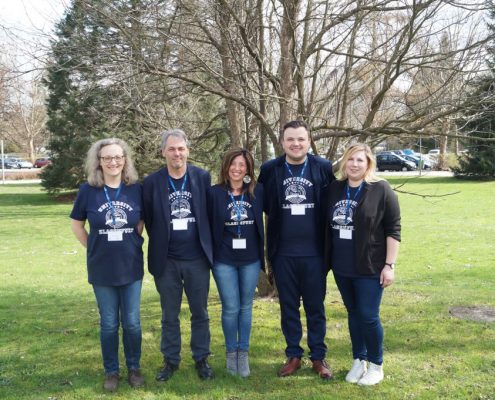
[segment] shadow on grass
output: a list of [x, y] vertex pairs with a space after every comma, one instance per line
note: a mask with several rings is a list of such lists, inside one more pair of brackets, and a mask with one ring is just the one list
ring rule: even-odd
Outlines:
[[0, 220], [18, 220], [23, 218], [27, 218], [31, 220], [36, 219], [51, 217], [58, 218], [63, 217], [67, 218], [67, 224], [69, 224], [69, 211], [65, 209], [61, 209], [60, 211], [48, 211], [50, 210], [42, 211], [37, 210], [35, 211], [18, 211], [17, 209], [15, 213], [9, 212], [0, 212]]
[[[0, 193], [0, 206], [40, 206], [57, 205], [64, 204], [49, 196], [45, 193]], [[69, 202], [66, 203], [69, 204]]]

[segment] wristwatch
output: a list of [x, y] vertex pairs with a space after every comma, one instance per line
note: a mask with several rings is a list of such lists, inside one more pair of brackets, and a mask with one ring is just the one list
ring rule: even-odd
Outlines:
[[395, 263], [389, 263], [385, 262], [385, 265], [388, 266], [393, 270], [395, 267]]

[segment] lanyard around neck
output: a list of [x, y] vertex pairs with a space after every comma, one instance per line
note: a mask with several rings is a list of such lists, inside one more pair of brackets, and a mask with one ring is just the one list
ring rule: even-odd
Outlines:
[[235, 199], [232, 193], [233, 192], [228, 192], [231, 198], [234, 210], [236, 212], [237, 216], [237, 235], [239, 239], [241, 236], [241, 230], [240, 225], [241, 219], [242, 205], [244, 198], [244, 193], [242, 193], [240, 200], [237, 204], [235, 200]]
[[[115, 227], [116, 221], [116, 211], [109, 194], [108, 190], [106, 186], [104, 186], [104, 192], [109, 206], [111, 210], [112, 222], [112, 223]], [[118, 198], [120, 194], [121, 190], [123, 186], [123, 183], [121, 182], [118, 189], [117, 190], [115, 197], [113, 201], [117, 201]]]
[[[351, 204], [350, 192], [350, 188], [348, 184], [346, 184], [346, 204], [345, 221], [346, 225], [347, 223], [348, 217]], [[356, 201], [355, 200], [364, 186], [364, 181], [363, 181], [358, 188], [356, 192], [353, 197], [352, 201]]]
[[[308, 158], [307, 156], [305, 161], [299, 177], [302, 178], [304, 175], [304, 173], [308, 163]], [[293, 176], [294, 178], [293, 172], [292, 172], [290, 167], [286, 160], [285, 162], [285, 165], [288, 171], [292, 178]]]
[[[187, 180], [187, 172], [184, 176], [184, 179], [181, 186], [180, 193], [182, 193], [184, 192]], [[177, 191], [176, 187], [171, 177], [169, 175], [168, 178], [169, 182], [172, 187], [174, 192], [178, 192]]]

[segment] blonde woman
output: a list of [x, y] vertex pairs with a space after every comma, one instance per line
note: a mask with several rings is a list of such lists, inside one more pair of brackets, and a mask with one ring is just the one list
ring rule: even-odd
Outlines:
[[[118, 353], [120, 320], [122, 322], [124, 351], [128, 373], [128, 382], [133, 388], [144, 385], [144, 379], [139, 369], [141, 352], [140, 298], [143, 274], [142, 230], [143, 224], [141, 189], [128, 145], [119, 138], [101, 139], [93, 144], [88, 152], [86, 162], [87, 182], [81, 186], [71, 213], [72, 229], [79, 242], [87, 249], [87, 259], [88, 281], [93, 287], [100, 314], [100, 338], [105, 376], [103, 387], [108, 391], [117, 391], [119, 379], [119, 366]], [[86, 228], [86, 220], [89, 224], [89, 234]]]
[[375, 176], [376, 161], [368, 145], [357, 143], [347, 148], [342, 158], [337, 180], [332, 182], [329, 193], [326, 242], [326, 259], [332, 271], [337, 285], [348, 313], [348, 321], [353, 353], [353, 363], [345, 381], [362, 385], [375, 385], [383, 379], [383, 330], [379, 315], [379, 309], [384, 288], [392, 284], [394, 280], [394, 269], [398, 253], [401, 232], [399, 203], [396, 195], [387, 182]]

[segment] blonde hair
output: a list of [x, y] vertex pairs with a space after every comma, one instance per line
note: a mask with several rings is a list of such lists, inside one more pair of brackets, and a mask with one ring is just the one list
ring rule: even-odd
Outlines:
[[376, 159], [371, 149], [367, 144], [361, 143], [354, 143], [347, 147], [340, 161], [340, 164], [337, 173], [338, 179], [343, 181], [347, 179], [346, 164], [350, 157], [357, 152], [362, 151], [364, 152], [368, 161], [367, 169], [364, 174], [363, 180], [368, 183], [378, 182], [383, 179], [375, 175], [376, 165]]
[[90, 185], [96, 187], [104, 187], [104, 179], [102, 169], [100, 165], [100, 157], [102, 148], [109, 145], [118, 145], [123, 151], [123, 155], [125, 158], [125, 163], [122, 172], [122, 181], [127, 185], [137, 182], [138, 178], [138, 174], [133, 163], [131, 151], [127, 143], [120, 139], [116, 138], [106, 138], [98, 141], [93, 144], [88, 151], [85, 164], [85, 168], [87, 176], [87, 180]]

